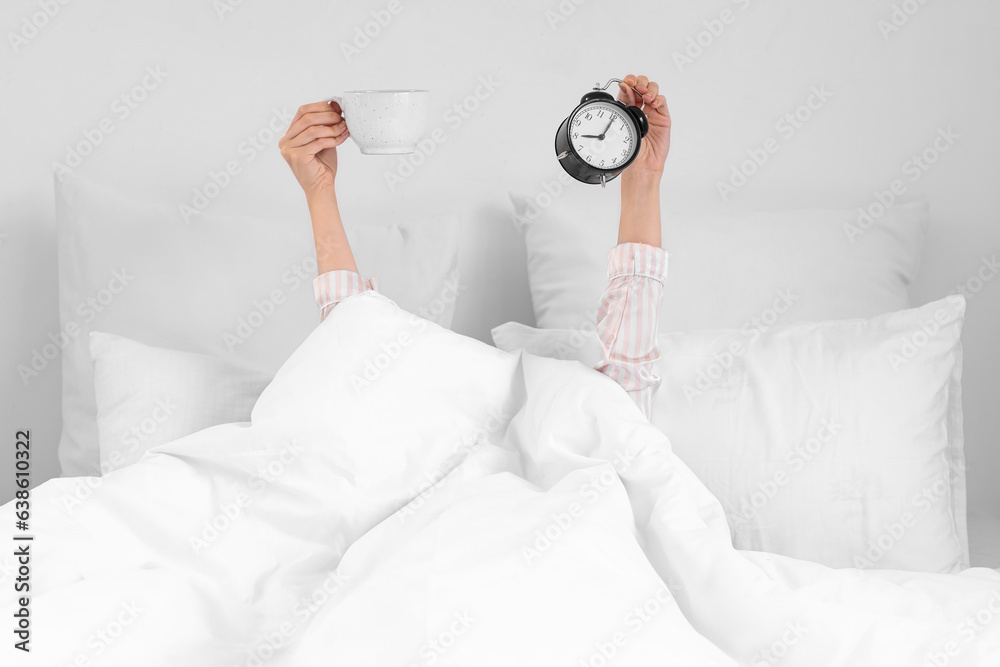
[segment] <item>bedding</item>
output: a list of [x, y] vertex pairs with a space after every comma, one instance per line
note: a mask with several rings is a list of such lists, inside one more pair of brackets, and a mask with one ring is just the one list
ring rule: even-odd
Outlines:
[[[783, 554], [832, 566], [918, 570], [932, 572], [958, 571], [969, 566], [961, 392], [961, 338], [966, 302], [958, 295], [916, 308], [871, 318], [746, 329], [659, 334], [659, 358], [653, 369], [662, 381], [652, 400], [651, 421], [669, 437], [673, 450], [722, 503], [736, 547]], [[537, 330], [512, 322], [492, 330], [498, 348], [580, 361], [589, 366], [602, 358], [601, 344], [592, 330]]]
[[[722, 507], [614, 381], [577, 363], [506, 353], [406, 313], [382, 295], [366, 292], [344, 300], [283, 365], [254, 407], [250, 423], [218, 425], [152, 449], [138, 462], [100, 478], [56, 478], [33, 489], [31, 527], [34, 534], [32, 596], [34, 639], [24, 664], [66, 665], [99, 658], [102, 666], [250, 665], [648, 665], [652, 664], [834, 666], [992, 665], [1000, 658], [1000, 572], [980, 568], [946, 575], [888, 570], [833, 569], [783, 556], [733, 548]], [[0, 613], [10, 619], [16, 605], [11, 586], [0, 591]], [[12, 525], [13, 502], [0, 509], [0, 520]]]
[[[226, 357], [271, 376], [319, 321], [311, 289], [316, 272], [315, 247], [307, 219], [271, 220], [248, 216], [223, 216], [206, 210], [186, 223], [174, 208], [138, 201], [71, 173], [56, 180], [56, 200], [61, 330], [68, 333], [62, 346], [62, 433], [57, 450], [63, 475], [95, 474], [99, 459], [93, 368], [88, 348], [90, 331], [102, 331], [161, 347]], [[357, 261], [380, 277], [382, 291], [403, 307], [449, 327], [457, 294], [459, 226], [455, 217], [443, 215], [386, 222], [369, 206], [366, 210], [344, 211], [345, 217], [363, 222], [347, 230]]]
[[[663, 216], [663, 247], [681, 251], [671, 255], [671, 275], [664, 292], [660, 331], [679, 331], [740, 328], [770, 314], [778, 303], [781, 323], [873, 316], [910, 307], [908, 289], [917, 275], [928, 222], [927, 204], [915, 202], [889, 208], [877, 221], [859, 219], [859, 212], [847, 210], [804, 210], [698, 214], [665, 210]], [[523, 231], [527, 254], [530, 290], [538, 328], [579, 328], [592, 320], [605, 282], [606, 250], [615, 244], [620, 205], [620, 189], [581, 188], [555, 179], [510, 194], [515, 224]]]
[[229, 358], [154, 347], [123, 337], [101, 332], [90, 332], [90, 349], [94, 370], [101, 471], [105, 473], [134, 463], [150, 448], [218, 424], [249, 421], [253, 405], [272, 377], [240, 364]]

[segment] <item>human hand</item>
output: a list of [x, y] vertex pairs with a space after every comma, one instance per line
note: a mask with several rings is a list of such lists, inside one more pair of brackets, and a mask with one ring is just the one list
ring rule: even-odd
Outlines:
[[[665, 97], [659, 94], [659, 85], [644, 75], [635, 76], [629, 73], [619, 85], [618, 100], [629, 106], [636, 106], [646, 114], [649, 126], [648, 134], [643, 138], [638, 155], [625, 171], [625, 175], [632, 171], [650, 171], [658, 174], [662, 173], [670, 145], [671, 121]], [[639, 95], [633, 90], [632, 85], [639, 91]]]
[[350, 135], [342, 115], [342, 110], [336, 102], [316, 102], [299, 108], [285, 135], [279, 142], [279, 149], [308, 198], [333, 194], [338, 163], [336, 147], [343, 143]]

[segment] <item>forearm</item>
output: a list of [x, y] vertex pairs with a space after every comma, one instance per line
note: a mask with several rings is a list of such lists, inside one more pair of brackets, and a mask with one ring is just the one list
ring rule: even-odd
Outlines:
[[318, 270], [319, 275], [336, 270], [345, 270], [358, 272], [356, 262], [350, 247], [340, 214], [335, 192], [331, 190], [328, 194], [308, 196], [307, 201], [312, 225], [315, 244]]
[[659, 355], [657, 340], [659, 310], [667, 267], [667, 255], [661, 248], [661, 228], [659, 195], [660, 171], [647, 169], [628, 169], [623, 174], [618, 244], [609, 254], [609, 282], [601, 301], [597, 329], [604, 351], [604, 358], [595, 368], [620, 383], [648, 418], [651, 414], [652, 396], [660, 380], [654, 371]]
[[661, 173], [656, 171], [628, 169], [621, 176], [621, 214], [619, 228], [618, 243], [642, 243], [656, 247], [661, 247], [660, 195], [659, 190]]

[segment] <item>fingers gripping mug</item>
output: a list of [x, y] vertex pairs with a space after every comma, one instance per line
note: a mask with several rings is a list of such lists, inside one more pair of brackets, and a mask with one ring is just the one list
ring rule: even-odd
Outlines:
[[418, 142], [422, 137], [427, 124], [429, 109], [429, 90], [364, 90], [344, 92], [342, 96], [331, 97], [328, 101], [338, 102], [352, 138], [362, 153], [369, 155], [404, 154], [414, 152]]

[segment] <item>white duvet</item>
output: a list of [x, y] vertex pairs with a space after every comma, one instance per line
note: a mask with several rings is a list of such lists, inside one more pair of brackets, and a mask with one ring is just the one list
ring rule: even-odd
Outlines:
[[[284, 365], [253, 409], [252, 423], [217, 426], [160, 447], [138, 463], [100, 478], [56, 478], [39, 486], [32, 495], [32, 653], [14, 651], [7, 627], [2, 664], [159, 666], [322, 665], [428, 666], [433, 665], [784, 665], [917, 666], [1000, 665], [1000, 572], [977, 568], [954, 575], [832, 569], [771, 554], [734, 551], [720, 506], [615, 382], [577, 363], [510, 355], [408, 315], [382, 296], [369, 293], [345, 300]], [[12, 627], [12, 574], [0, 591], [3, 616]], [[4, 526], [14, 525], [12, 502], [0, 514]]]

